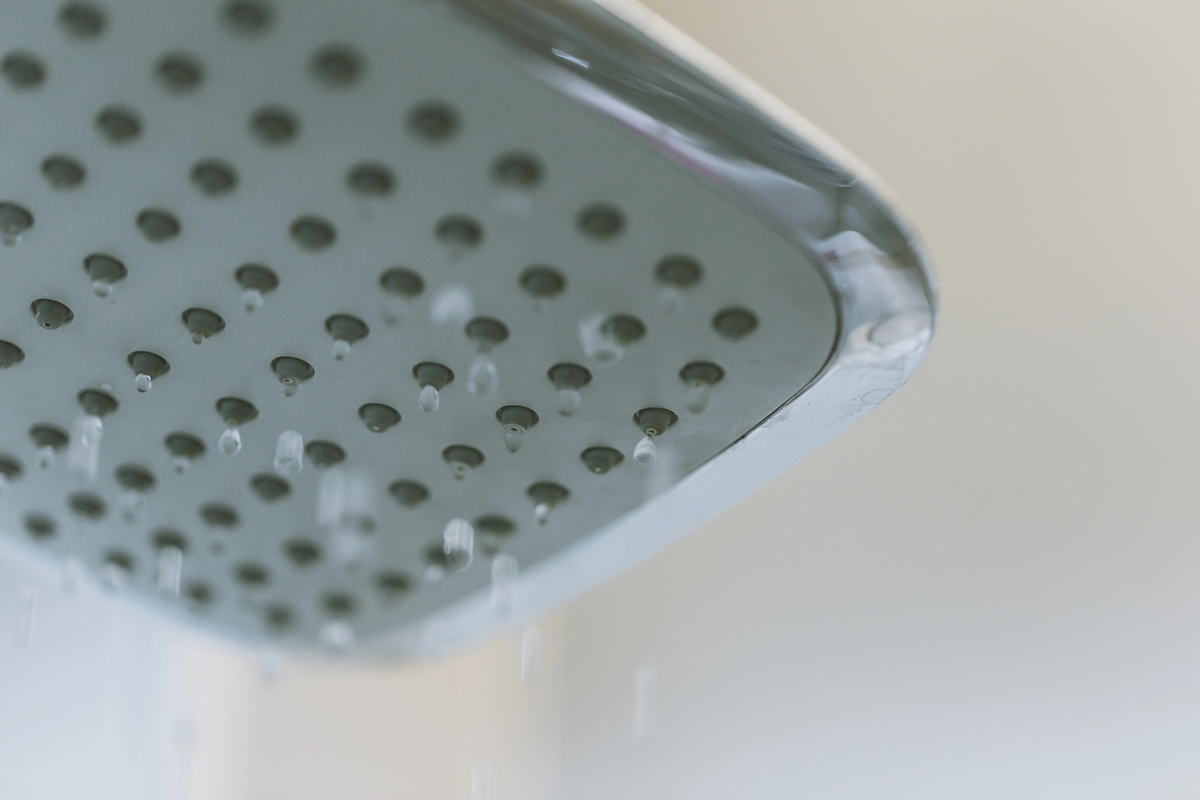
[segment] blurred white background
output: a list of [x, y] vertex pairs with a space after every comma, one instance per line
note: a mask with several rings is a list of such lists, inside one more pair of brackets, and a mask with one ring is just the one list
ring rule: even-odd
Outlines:
[[[942, 281], [942, 318], [928, 359], [909, 386], [788, 474], [665, 552], [540, 623], [543, 664], [535, 687], [519, 680], [519, 630], [452, 658], [418, 665], [358, 668], [262, 663], [90, 594], [42, 589], [35, 640], [22, 650], [0, 640], [0, 797], [28, 800], [178, 800], [452, 799], [528, 800], [791, 798], [1195, 798], [1200, 792], [1200, 432], [1197, 420], [1200, 277], [1200, 4], [1167, 0], [1011, 0], [876, 2], [861, 0], [655, 0], [649, 5], [842, 141], [887, 180], [924, 237]], [[15, 625], [22, 576], [1, 572], [0, 631]]]

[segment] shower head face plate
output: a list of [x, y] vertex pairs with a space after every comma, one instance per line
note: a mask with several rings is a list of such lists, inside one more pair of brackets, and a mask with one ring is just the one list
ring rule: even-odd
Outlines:
[[[92, 573], [193, 623], [241, 638], [306, 648], [413, 653], [444, 647], [436, 622], [489, 596], [489, 556], [513, 555], [526, 575], [570, 575], [570, 553], [618, 528], [785, 407], [836, 358], [845, 339], [846, 301], [824, 253], [759, 213], [716, 177], [562, 87], [555, 63], [512, 55], [518, 45], [462, 7], [362, 0], [352, 4], [177, 1], [16, 5], [3, 11], [0, 157], [0, 385], [0, 532], [12, 551], [82, 561]], [[508, 619], [498, 611], [469, 626], [479, 633]]]

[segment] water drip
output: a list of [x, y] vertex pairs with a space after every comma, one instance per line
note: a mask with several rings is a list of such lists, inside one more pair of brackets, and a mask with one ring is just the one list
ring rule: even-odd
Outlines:
[[510, 453], [514, 453], [518, 451], [525, 441], [527, 431], [524, 427], [513, 424], [505, 426], [504, 433], [504, 440], [506, 448]]
[[232, 456], [237, 454], [243, 446], [239, 429], [235, 425], [227, 428], [221, 435], [218, 441], [218, 447], [222, 452]]
[[659, 307], [670, 314], [679, 314], [686, 308], [686, 299], [684, 294], [680, 289], [673, 287], [665, 287], [659, 293], [657, 299]]
[[436, 411], [439, 406], [439, 394], [437, 388], [431, 385], [427, 385], [421, 388], [419, 396], [419, 403], [420, 407], [423, 411], [430, 412]]
[[302, 471], [304, 454], [304, 441], [302, 435], [295, 431], [284, 431], [278, 436], [273, 464], [274, 471], [281, 476], [289, 478], [294, 477]]
[[438, 324], [451, 323], [462, 324], [472, 317], [474, 309], [474, 301], [472, 293], [467, 287], [460, 285], [448, 285], [440, 288], [434, 295], [430, 305], [431, 320]]
[[347, 622], [341, 620], [328, 622], [321, 626], [319, 634], [321, 643], [327, 648], [335, 652], [346, 652], [354, 646], [356, 639], [354, 628]]
[[183, 456], [177, 456], [172, 459], [172, 468], [175, 474], [182, 475], [186, 473], [190, 468], [192, 464], [192, 460], [190, 458]]
[[105, 588], [111, 591], [117, 591], [123, 588], [127, 585], [129, 578], [129, 573], [126, 568], [116, 563], [108, 562], [100, 569], [100, 578]]
[[534, 518], [539, 525], [543, 525], [547, 524], [552, 508], [552, 506], [546, 503], [536, 503], [534, 510]]
[[537, 627], [532, 626], [525, 629], [522, 634], [521, 645], [520, 677], [522, 684], [533, 685], [538, 682], [540, 675], [541, 639], [540, 631]]
[[435, 583], [440, 581], [445, 575], [445, 569], [438, 565], [431, 565], [425, 569], [423, 576], [428, 583]]
[[202, 333], [197, 331], [192, 334], [192, 342], [197, 345], [201, 344], [204, 341], [205, 337]]
[[14, 638], [14, 645], [19, 648], [28, 647], [32, 642], [35, 628], [38, 593], [37, 587], [21, 587], [18, 593], [17, 604], [16, 627]]
[[179, 547], [173, 546], [162, 547], [158, 554], [158, 578], [157, 587], [159, 591], [172, 597], [179, 597], [183, 557], [183, 552]]
[[349, 356], [352, 347], [350, 342], [342, 339], [335, 339], [332, 349], [332, 353], [335, 360], [342, 360]]
[[54, 465], [56, 458], [55, 449], [49, 445], [38, 449], [36, 459], [36, 465], [39, 469], [46, 470], [50, 468]]
[[458, 571], [465, 569], [470, 565], [473, 559], [474, 527], [464, 519], [456, 518], [449, 521], [446, 525], [443, 532], [443, 549], [446, 556], [447, 563], [452, 566]]
[[264, 302], [264, 296], [262, 290], [252, 288], [244, 290], [241, 296], [242, 304], [244, 309], [247, 313], [251, 313], [261, 308]]
[[89, 482], [93, 481], [97, 475], [101, 441], [103, 433], [103, 424], [100, 417], [85, 414], [75, 419], [68, 449], [68, 463], [71, 470]]
[[513, 609], [515, 591], [515, 583], [518, 575], [519, 567], [517, 559], [513, 555], [501, 553], [493, 557], [491, 565], [491, 609], [498, 613], [507, 613]]
[[91, 285], [94, 294], [99, 298], [104, 299], [109, 298], [113, 291], [113, 285], [106, 281], [98, 280], [94, 280]]
[[135, 388], [138, 392], [145, 393], [150, 391], [152, 387], [152, 380], [151, 376], [144, 373], [140, 373], [135, 376], [134, 383]]
[[636, 445], [633, 452], [633, 460], [637, 463], [643, 465], [648, 465], [653, 464], [657, 456], [657, 448], [651, 436], [646, 435]]
[[144, 495], [136, 491], [126, 491], [122, 493], [119, 502], [119, 507], [121, 515], [127, 522], [132, 522], [138, 519], [143, 513], [145, 506], [145, 499]]
[[480, 354], [473, 362], [469, 369], [467, 386], [470, 393], [478, 395], [490, 395], [496, 390], [498, 383], [498, 375], [496, 365], [488, 355]]
[[598, 314], [581, 319], [578, 324], [579, 336], [582, 349], [588, 357], [602, 363], [614, 363], [622, 358], [625, 352], [624, 346], [614, 338], [605, 332], [605, 324], [608, 317], [602, 314]]
[[700, 413], [705, 410], [711, 396], [712, 386], [706, 383], [697, 382], [692, 384], [688, 387], [685, 402], [686, 406], [691, 413]]
[[559, 413], [564, 416], [570, 416], [578, 412], [581, 406], [581, 393], [576, 389], [562, 389], [557, 392]]

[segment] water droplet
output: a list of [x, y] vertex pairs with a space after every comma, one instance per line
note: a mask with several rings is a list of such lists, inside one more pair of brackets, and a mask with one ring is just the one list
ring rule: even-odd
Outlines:
[[563, 389], [558, 391], [558, 403], [559, 413], [564, 416], [570, 416], [578, 412], [581, 406], [581, 393], [575, 389]]
[[450, 323], [463, 324], [473, 316], [474, 308], [474, 302], [472, 293], [467, 287], [460, 285], [448, 285], [440, 288], [433, 296], [430, 306], [430, 315], [433, 322], [439, 324]]
[[578, 326], [580, 341], [584, 353], [590, 358], [603, 363], [614, 363], [623, 357], [625, 350], [621, 344], [605, 332], [605, 324], [608, 318], [605, 314], [596, 314], [580, 320]]
[[654, 463], [657, 455], [657, 448], [651, 436], [644, 436], [636, 445], [633, 452], [633, 460], [637, 463], [643, 465], [649, 465]]
[[241, 296], [242, 304], [245, 311], [249, 313], [253, 312], [261, 308], [264, 302], [264, 296], [262, 290], [252, 288], [244, 290]]
[[473, 559], [474, 528], [470, 523], [460, 518], [450, 519], [444, 528], [443, 535], [443, 548], [448, 564], [460, 571], [467, 568]]
[[498, 613], [507, 613], [513, 609], [515, 591], [515, 583], [518, 575], [519, 567], [517, 559], [509, 554], [502, 553], [497, 555], [492, 559], [491, 568], [491, 609]]
[[93, 291], [96, 296], [103, 299], [111, 296], [113, 289], [113, 285], [106, 281], [98, 280], [94, 280], [91, 285]]
[[421, 409], [427, 412], [432, 412], [437, 410], [439, 406], [439, 394], [437, 388], [431, 385], [427, 385], [421, 388], [419, 398], [419, 404]]
[[134, 383], [135, 389], [139, 392], [143, 393], [151, 391], [152, 386], [152, 380], [151, 376], [143, 373], [140, 373], [135, 376]]
[[38, 591], [36, 587], [26, 586], [18, 590], [17, 604], [16, 627], [14, 638], [14, 645], [21, 648], [29, 646], [32, 642], [35, 628]]
[[689, 411], [693, 413], [701, 413], [706, 409], [711, 393], [712, 388], [710, 384], [697, 382], [691, 385], [687, 390], [685, 404]]
[[123, 566], [116, 563], [108, 562], [101, 568], [100, 573], [101, 580], [106, 589], [113, 591], [117, 591], [123, 588], [127, 585], [129, 578], [129, 571]]
[[467, 388], [472, 394], [483, 395], [490, 395], [496, 390], [498, 383], [498, 375], [496, 366], [490, 357], [486, 355], [479, 355], [469, 367]]
[[103, 423], [99, 417], [84, 414], [74, 420], [68, 451], [68, 465], [71, 470], [89, 483], [95, 479], [98, 469], [100, 446], [103, 433]]
[[221, 435], [218, 441], [218, 448], [228, 455], [236, 455], [240, 450], [242, 446], [242, 442], [240, 432], [237, 427], [228, 427]]
[[445, 569], [438, 565], [431, 565], [425, 569], [423, 575], [425, 580], [430, 583], [435, 583], [441, 580], [445, 574]]
[[339, 620], [328, 622], [321, 626], [319, 636], [321, 643], [329, 649], [335, 652], [346, 652], [354, 646], [356, 639], [355, 631], [348, 622]]
[[158, 580], [157, 587], [159, 591], [172, 597], [178, 597], [180, 592], [180, 586], [183, 558], [183, 552], [179, 547], [173, 546], [162, 547], [158, 554]]
[[344, 514], [347, 490], [347, 483], [345, 474], [341, 469], [331, 468], [322, 473], [318, 487], [316, 511], [316, 522], [319, 527], [331, 529], [337, 526], [341, 523]]
[[361, 563], [367, 555], [370, 549], [370, 538], [364, 530], [356, 527], [343, 525], [333, 530], [329, 538], [329, 550], [334, 562], [344, 567], [352, 566]]
[[647, 739], [653, 731], [657, 709], [657, 670], [650, 664], [641, 664], [635, 670], [634, 679], [633, 737], [635, 741], [641, 742]]
[[191, 459], [183, 456], [177, 456], [172, 459], [172, 468], [175, 474], [180, 475], [185, 474], [190, 468], [192, 463]]
[[38, 449], [36, 459], [36, 465], [39, 469], [46, 470], [52, 467], [55, 462], [55, 451], [53, 447], [47, 446]]
[[508, 452], [515, 453], [520, 449], [526, 438], [526, 429], [518, 425], [507, 425], [504, 431], [504, 441]]
[[544, 525], [548, 522], [552, 507], [546, 503], [536, 503], [534, 510], [534, 518], [539, 525]]
[[665, 287], [659, 292], [657, 300], [659, 307], [668, 313], [673, 314], [679, 314], [686, 308], [686, 299], [684, 294], [679, 288], [673, 287]]
[[541, 636], [538, 627], [532, 626], [525, 629], [522, 634], [521, 649], [520, 676], [523, 684], [532, 685], [538, 682], [540, 675]]
[[332, 353], [335, 360], [343, 360], [351, 353], [351, 343], [348, 341], [340, 339], [336, 339], [333, 344]]
[[304, 441], [302, 435], [295, 431], [284, 431], [278, 436], [273, 464], [274, 471], [282, 477], [294, 477], [302, 471], [304, 454]]
[[205, 338], [203, 334], [199, 332], [194, 332], [191, 338], [194, 344], [198, 345], [202, 343]]
[[471, 800], [495, 800], [495, 771], [491, 763], [477, 763], [471, 767]]
[[120, 513], [125, 521], [132, 522], [139, 518], [144, 510], [145, 506], [145, 498], [140, 492], [134, 491], [124, 491], [121, 496], [119, 502]]
[[402, 323], [405, 317], [405, 303], [399, 298], [392, 297], [384, 301], [381, 307], [381, 315], [384, 321], [388, 326], [395, 327]]

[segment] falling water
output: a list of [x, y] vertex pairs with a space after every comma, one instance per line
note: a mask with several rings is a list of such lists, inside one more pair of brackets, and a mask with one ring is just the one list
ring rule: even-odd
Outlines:
[[540, 674], [541, 640], [540, 630], [535, 625], [525, 629], [522, 634], [521, 643], [520, 678], [525, 685], [533, 685], [538, 682]]
[[515, 593], [515, 583], [518, 575], [519, 567], [517, 559], [509, 554], [502, 553], [493, 557], [491, 565], [491, 609], [497, 613], [506, 613], [512, 610]]
[[68, 463], [71, 470], [89, 482], [95, 479], [98, 469], [101, 441], [103, 433], [103, 424], [100, 418], [92, 415], [82, 415], [74, 421], [68, 449]]
[[172, 597], [179, 597], [183, 557], [183, 552], [180, 548], [173, 546], [162, 547], [158, 554], [158, 578], [157, 587], [159, 591]]
[[27, 647], [32, 643], [36, 619], [38, 592], [36, 587], [27, 586], [21, 588], [18, 592], [17, 605], [16, 628], [14, 638], [14, 644], [18, 647]]
[[469, 367], [467, 388], [472, 394], [481, 395], [490, 395], [495, 391], [498, 385], [498, 375], [496, 366], [492, 359], [486, 354], [480, 354]]
[[472, 316], [474, 309], [474, 300], [471, 291], [466, 286], [452, 284], [439, 288], [430, 302], [430, 315], [433, 322], [438, 324], [449, 323], [463, 324]]
[[274, 471], [282, 477], [294, 477], [302, 471], [304, 454], [304, 441], [302, 436], [299, 432], [289, 430], [281, 433], [277, 439], [273, 467]]
[[449, 520], [443, 529], [443, 547], [447, 563], [458, 570], [466, 569], [472, 562], [473, 558], [474, 528], [467, 520], [459, 518]]
[[495, 771], [491, 763], [480, 763], [473, 764], [471, 771], [471, 800], [495, 800]]
[[641, 664], [635, 670], [634, 679], [633, 738], [638, 742], [645, 741], [651, 734], [654, 726], [657, 709], [656, 695], [657, 691], [657, 671], [651, 664]]
[[609, 317], [603, 314], [597, 314], [581, 319], [578, 324], [580, 342], [585, 354], [596, 361], [610, 363], [618, 361], [623, 357], [625, 350], [621, 344], [605, 332], [605, 323]]

